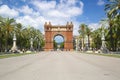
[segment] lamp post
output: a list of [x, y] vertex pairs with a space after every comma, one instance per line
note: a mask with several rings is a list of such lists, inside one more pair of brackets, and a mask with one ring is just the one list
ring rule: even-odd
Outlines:
[[11, 49], [12, 52], [16, 52], [17, 50], [16, 41], [16, 39], [17, 41], [16, 36], [14, 32], [13, 41], [13, 47]]
[[41, 44], [39, 40], [39, 43], [38, 48], [40, 52], [40, 50], [41, 46], [40, 48]]
[[108, 53], [110, 51], [106, 48], [105, 41], [104, 29], [102, 29], [102, 34], [101, 39], [102, 43], [101, 48], [102, 53]]
[[102, 42], [102, 46], [100, 47], [105, 47], [105, 41], [104, 30], [102, 30], [102, 34], [101, 38]]
[[78, 51], [78, 41], [76, 37], [75, 41], [76, 45], [76, 51]]
[[88, 50], [89, 49], [88, 42], [88, 36], [86, 35], [85, 41], [86, 45], [86, 49], [84, 50]]
[[30, 46], [31, 44], [30, 49], [32, 52], [33, 50], [33, 38], [30, 39]]
[[34, 51], [33, 45], [33, 41], [35, 40], [39, 43], [38, 44], [36, 49], [40, 50], [40, 44], [41, 46], [39, 39], [38, 40], [38, 35], [34, 38], [31, 37], [30, 40], [30, 50], [33, 51]]
[[38, 44], [37, 43], [37, 48], [36, 48], [39, 52], [40, 50], [40, 44], [41, 46], [40, 40], [38, 35], [35, 35], [37, 36], [33, 39], [36, 40]]
[[76, 51], [79, 51], [80, 49], [80, 41], [79, 37], [76, 37], [75, 40], [76, 45], [75, 43], [76, 48]]
[[36, 37], [38, 45], [37, 46], [37, 50], [40, 51], [40, 47], [41, 43], [39, 39]]

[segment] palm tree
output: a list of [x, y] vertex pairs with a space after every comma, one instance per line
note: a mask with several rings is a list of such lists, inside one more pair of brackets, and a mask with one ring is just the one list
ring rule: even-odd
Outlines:
[[109, 25], [110, 33], [110, 37], [111, 49], [114, 50], [113, 47], [114, 46], [113, 39], [113, 30], [112, 29], [114, 28], [112, 28], [114, 25], [114, 19], [119, 16], [120, 16], [120, 0], [108, 0], [108, 2], [105, 6], [105, 10], [107, 13], [107, 15], [109, 19]]
[[101, 34], [102, 30], [103, 29], [99, 28], [98, 29], [94, 31], [91, 33], [92, 41], [92, 48], [100, 49], [101, 45]]
[[32, 28], [30, 26], [28, 27], [24, 29], [23, 29], [22, 33], [23, 33], [24, 40], [23, 44], [25, 45], [25, 48], [29, 48], [30, 44], [30, 39], [34, 37], [32, 37], [33, 32], [32, 34]]
[[43, 44], [43, 36], [41, 32], [39, 31], [41, 30], [34, 29], [33, 33], [34, 31], [34, 41], [36, 44], [35, 43], [36, 49], [40, 50], [43, 45], [42, 42]]
[[118, 42], [120, 39], [120, 34], [119, 36], [120, 32], [120, 22], [119, 24], [120, 20], [120, 16], [116, 16], [118, 17], [115, 17], [113, 22], [114, 22], [112, 29], [113, 35], [112, 34], [113, 40], [113, 45], [114, 43], [113, 47], [113, 50], [116, 51]]
[[14, 19], [12, 18], [4, 18], [0, 16], [0, 52], [1, 50], [3, 51], [4, 49], [7, 50], [12, 47], [12, 43], [13, 33], [16, 33], [17, 37], [17, 42], [18, 44], [19, 42], [18, 47], [20, 47], [20, 49], [25, 48], [29, 48], [30, 46], [30, 38], [33, 38], [34, 39], [34, 43], [37, 43], [34, 45], [32, 45], [36, 47], [36, 45], [40, 44], [41, 47], [45, 46], [44, 45], [44, 39], [42, 34], [39, 30], [34, 28], [34, 27], [29, 26], [29, 28], [23, 28], [22, 24], [20, 23], [16, 23]]
[[21, 50], [23, 48], [21, 47], [25, 45], [22, 45], [24, 40], [22, 39], [24, 38], [23, 34], [22, 30], [23, 32], [23, 27], [21, 23], [17, 23], [15, 29], [15, 33], [16, 33], [18, 40], [17, 38], [17, 43], [20, 43], [18, 45]]
[[91, 30], [87, 25], [86, 30], [86, 34], [88, 37], [88, 46], [90, 49], [90, 40]]
[[30, 40], [32, 37], [34, 42], [33, 46], [37, 48], [38, 46], [43, 47], [44, 46], [44, 42], [42, 33], [38, 30], [33, 27], [29, 26], [28, 28], [24, 28], [22, 31], [23, 36], [24, 38], [23, 37], [24, 41], [21, 42], [23, 42], [22, 45], [23, 43], [25, 47], [28, 48], [30, 47]]
[[[116, 47], [119, 40], [119, 34], [120, 34], [118, 30], [119, 30], [120, 27], [119, 26], [120, 26], [120, 23], [119, 22], [120, 22], [120, 16], [116, 16], [114, 19], [111, 19], [111, 20], [110, 19], [104, 19], [100, 21], [100, 24], [102, 24], [102, 27], [106, 28], [107, 29], [107, 32], [106, 35], [108, 36], [106, 38], [107, 38], [107, 43], [110, 43], [108, 45], [111, 50], [115, 51], [116, 50]], [[106, 27], [106, 24], [110, 25], [110, 27]], [[108, 29], [107, 28], [108, 28]], [[108, 41], [109, 40], [109, 41]], [[110, 47], [111, 47], [111, 48]]]
[[9, 39], [11, 34], [14, 30], [14, 28], [16, 24], [14, 19], [13, 18], [9, 19], [11, 18], [5, 18], [1, 23], [4, 30], [5, 38], [6, 40], [5, 45], [7, 50], [8, 48], [8, 39]]
[[[27, 28], [23, 28], [21, 32], [22, 33], [21, 38], [22, 42], [21, 43], [21, 48], [27, 48], [25, 49], [29, 48], [30, 44], [28, 43], [30, 43], [29, 36]], [[18, 40], [18, 42], [19, 42], [19, 41]]]
[[115, 16], [120, 15], [120, 0], [108, 0], [108, 2], [105, 6], [105, 11], [107, 12], [107, 16], [112, 19], [113, 18], [115, 18]]
[[3, 17], [0, 16], [0, 53], [2, 49], [2, 39], [3, 31], [2, 33], [3, 29], [2, 25]]
[[79, 27], [78, 33], [79, 32], [81, 36], [82, 34], [82, 40], [83, 38], [82, 43], [82, 48], [84, 48], [85, 47], [84, 40], [86, 32], [86, 26], [88, 25], [84, 24], [81, 24]]

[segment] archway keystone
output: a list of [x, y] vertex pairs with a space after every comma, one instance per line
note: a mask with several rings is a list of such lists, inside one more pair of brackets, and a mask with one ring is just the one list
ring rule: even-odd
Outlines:
[[53, 43], [53, 39], [55, 35], [60, 35], [64, 36], [65, 40], [64, 38], [64, 50], [67, 51], [73, 50], [73, 26], [72, 21], [70, 24], [68, 21], [66, 25], [53, 25], [49, 22], [50, 23], [45, 22], [44, 26], [45, 34], [45, 45], [44, 49], [45, 51], [49, 51], [54, 49]]

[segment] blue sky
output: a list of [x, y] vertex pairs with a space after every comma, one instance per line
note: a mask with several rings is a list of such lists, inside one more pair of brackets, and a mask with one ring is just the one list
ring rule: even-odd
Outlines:
[[54, 39], [57, 43], [64, 42], [64, 40], [63, 36], [59, 35], [57, 36], [55, 36]]
[[40, 29], [43, 34], [44, 34], [44, 27], [43, 27], [45, 22], [49, 22], [50, 21], [53, 25], [57, 25], [61, 24], [62, 25], [66, 25], [67, 21], [70, 22], [72, 21], [74, 25], [74, 29], [73, 33], [74, 35], [78, 35], [78, 29], [80, 24], [83, 23], [87, 24], [88, 26], [94, 29], [98, 28], [99, 26], [99, 21], [104, 18], [106, 17], [104, 9], [105, 1], [106, 0], [0, 0], [0, 15], [4, 17], [6, 17], [15, 18], [17, 23], [18, 22], [21, 23], [26, 27], [30, 25], [38, 29]]

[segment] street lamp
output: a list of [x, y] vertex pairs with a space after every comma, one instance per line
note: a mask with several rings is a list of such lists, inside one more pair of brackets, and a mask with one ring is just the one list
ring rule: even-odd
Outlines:
[[86, 43], [85, 50], [88, 50], [89, 49], [88, 44], [88, 36], [86, 34], [85, 41], [85, 45]]
[[102, 34], [101, 38], [102, 42], [102, 46], [100, 47], [105, 47], [105, 41], [104, 30], [102, 30]]
[[104, 29], [102, 27], [102, 32], [101, 39], [102, 43], [101, 47], [101, 51], [104, 53], [108, 53], [110, 51], [106, 48], [105, 41]]
[[30, 49], [32, 52], [33, 50], [33, 38], [30, 39], [30, 46], [31, 44]]
[[16, 42], [17, 38], [16, 40], [16, 34], [14, 32], [13, 41], [13, 47], [11, 49], [12, 52], [16, 52], [17, 50]]
[[32, 38], [31, 36], [30, 41], [30, 50], [33, 51], [34, 50], [33, 45], [33, 41], [36, 40], [38, 44], [37, 43], [37, 48], [36, 49], [40, 50], [40, 46], [41, 44], [39, 40], [38, 35], [35, 36], [37, 37]]
[[76, 45], [76, 51], [78, 51], [78, 41], [76, 37], [75, 41]]

